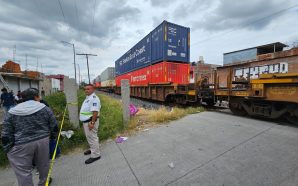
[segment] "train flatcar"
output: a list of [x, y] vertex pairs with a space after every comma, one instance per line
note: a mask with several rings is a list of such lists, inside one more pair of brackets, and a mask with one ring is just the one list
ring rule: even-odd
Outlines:
[[230, 109], [234, 114], [241, 115], [247, 115], [264, 117], [274, 119], [284, 117], [289, 121], [295, 124], [298, 124], [298, 48], [294, 48], [284, 51], [280, 50], [276, 52], [273, 48], [276, 45], [266, 45], [263, 49], [269, 51], [268, 53], [257, 55], [255, 59], [229, 64], [222, 67], [218, 67], [215, 73], [216, 78], [214, 94], [216, 100], [228, 100]]

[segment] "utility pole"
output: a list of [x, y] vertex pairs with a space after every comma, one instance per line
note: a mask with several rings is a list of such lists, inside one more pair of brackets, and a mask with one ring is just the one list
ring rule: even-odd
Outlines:
[[85, 55], [87, 60], [87, 64], [88, 74], [89, 84], [91, 84], [89, 71], [89, 67], [88, 56], [98, 56], [94, 54], [75, 54], [78, 55]]
[[76, 76], [77, 78], [76, 73], [76, 60], [75, 56], [76, 56], [75, 50], [75, 46], [74, 43], [70, 43], [65, 41], [60, 41], [65, 44], [72, 45], [73, 47], [73, 51], [74, 61], [74, 65], [75, 79], [75, 83], [77, 83], [77, 79]]
[[14, 45], [13, 52], [13, 61], [15, 61], [16, 51], [16, 45]]
[[27, 53], [26, 56], [26, 62], [25, 66], [26, 64], [25, 70], [27, 71], [28, 64], [27, 63]]
[[79, 86], [81, 83], [81, 77], [80, 72], [80, 68], [79, 64], [77, 64], [78, 68], [79, 78]]
[[38, 56], [35, 58], [37, 59], [36, 72], [38, 71], [38, 64], [39, 66]]

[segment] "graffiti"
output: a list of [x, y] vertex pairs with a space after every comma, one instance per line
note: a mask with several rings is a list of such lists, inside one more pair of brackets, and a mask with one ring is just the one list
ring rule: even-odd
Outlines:
[[268, 65], [259, 66], [251, 67], [237, 69], [236, 68], [234, 78], [235, 76], [235, 80], [240, 79], [246, 79], [246, 81], [249, 77], [251, 79], [255, 79], [259, 78], [260, 73], [261, 74], [282, 73], [287, 73], [288, 71], [288, 63], [284, 62], [282, 62], [280, 63]]

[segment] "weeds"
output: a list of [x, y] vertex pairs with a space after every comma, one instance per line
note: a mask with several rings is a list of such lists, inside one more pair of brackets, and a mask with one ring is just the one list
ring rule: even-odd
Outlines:
[[[174, 120], [181, 118], [189, 114], [197, 113], [203, 111], [203, 108], [200, 107], [196, 108], [176, 108], [168, 109], [164, 107], [157, 110], [148, 110], [140, 108], [140, 109], [136, 116], [131, 118], [130, 123], [128, 127], [124, 127], [123, 123], [122, 110], [121, 102], [120, 101], [103, 94], [99, 94], [101, 105], [100, 117], [99, 119], [100, 123], [98, 135], [100, 140], [105, 140], [109, 138], [114, 137], [120, 133], [131, 134], [140, 129], [147, 127], [152, 127]], [[82, 127], [77, 129], [73, 127], [68, 118], [68, 113], [66, 113], [65, 122], [62, 130], [74, 130], [74, 135], [69, 139], [62, 137], [60, 143], [60, 147], [63, 154], [73, 151], [76, 148], [81, 147], [83, 148], [87, 146], [85, 135]], [[56, 118], [60, 126], [63, 115], [63, 113], [66, 103], [66, 98], [64, 93], [56, 93], [45, 97], [45, 99], [48, 103], [53, 111]], [[6, 166], [8, 162], [6, 155], [3, 150], [0, 143], [0, 167]], [[78, 104], [79, 108], [80, 108], [86, 96], [85, 95], [83, 90], [78, 90]], [[79, 125], [82, 126], [82, 123]]]

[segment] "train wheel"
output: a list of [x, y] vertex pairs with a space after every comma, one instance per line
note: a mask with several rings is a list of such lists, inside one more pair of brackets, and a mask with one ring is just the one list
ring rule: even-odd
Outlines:
[[232, 113], [239, 116], [246, 116], [247, 114], [247, 113], [242, 106], [241, 107], [240, 100], [238, 99], [231, 99], [229, 102], [229, 107]]
[[285, 116], [286, 119], [291, 123], [298, 126], [298, 110], [295, 110], [294, 113], [287, 113]]
[[206, 100], [205, 103], [209, 106], [214, 106], [216, 104], [213, 99], [209, 99], [211, 100]]

